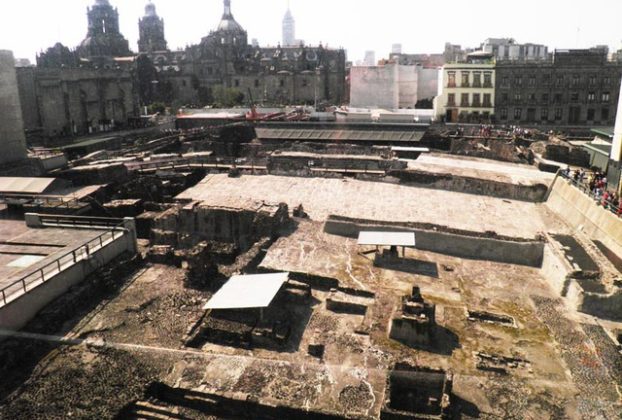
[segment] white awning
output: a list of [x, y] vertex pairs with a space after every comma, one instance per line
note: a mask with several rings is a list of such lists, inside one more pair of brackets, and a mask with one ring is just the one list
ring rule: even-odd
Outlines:
[[270, 274], [235, 276], [231, 277], [227, 282], [210, 300], [204, 307], [205, 310], [218, 309], [238, 309], [261, 308], [268, 307], [285, 282], [288, 280], [289, 273], [270, 273]]
[[368, 231], [366, 232], [360, 232], [358, 241], [358, 245], [390, 246], [396, 246], [415, 247], [416, 244], [414, 232], [380, 232]]
[[46, 178], [24, 177], [0, 177], [0, 193], [32, 194], [43, 194], [56, 180], [56, 178]]

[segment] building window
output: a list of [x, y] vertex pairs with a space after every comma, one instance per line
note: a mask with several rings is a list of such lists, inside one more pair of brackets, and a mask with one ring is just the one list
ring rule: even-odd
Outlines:
[[234, 85], [235, 87], [239, 87], [240, 85], [240, 81], [239, 79], [235, 79], [234, 81]]
[[535, 103], [537, 99], [536, 100], [536, 95], [535, 93], [531, 93], [529, 96], [529, 101], [533, 103]]
[[182, 86], [185, 87], [187, 86], [187, 81], [186, 80], [182, 80]]
[[505, 87], [509, 87], [509, 78], [506, 76], [502, 78], [501, 85]]
[[447, 106], [451, 106], [451, 107], [455, 106], [455, 94], [453, 93], [449, 93], [448, 95], [448, 99]]
[[589, 92], [587, 96], [588, 102], [591, 103], [595, 102], [595, 93], [593, 92]]
[[564, 79], [563, 76], [559, 75], [556, 79], [556, 86], [560, 87], [563, 86]]
[[541, 120], [546, 121], [548, 120], [549, 112], [548, 108], [542, 108], [541, 111]]
[[456, 76], [455, 72], [448, 72], [448, 87], [456, 87]]
[[488, 88], [492, 87], [492, 73], [490, 72], [485, 72], [484, 75], [484, 87]]
[[260, 86], [260, 81], [257, 79], [255, 79], [254, 82], [254, 87], [257, 88]]
[[213, 73], [213, 69], [212, 67], [208, 67], [207, 71], [208, 75], [212, 75]]
[[515, 108], [514, 111], [514, 119], [516, 120], [520, 120], [522, 115], [522, 108]]
[[506, 120], [508, 115], [508, 111], [507, 108], [501, 108], [500, 111], [500, 119], [502, 120]]
[[550, 81], [551, 78], [549, 74], [546, 74], [542, 76], [542, 81], [543, 85], [549, 85]]
[[479, 107], [481, 106], [480, 99], [480, 94], [476, 93], [474, 94], [473, 95], [472, 106], [475, 107]]
[[483, 107], [489, 108], [492, 107], [491, 98], [491, 94], [484, 94], [483, 97]]
[[285, 85], [285, 80], [281, 79], [280, 81], [279, 79], [279, 83], [280, 87], [284, 87]]
[[536, 80], [535, 76], [530, 76], [528, 80], [528, 85], [532, 87], [536, 85]]
[[609, 108], [602, 108], [601, 113], [601, 121], [603, 121], [604, 122], [609, 120]]
[[611, 79], [610, 77], [607, 77], [603, 78], [603, 85], [606, 86], [610, 85], [611, 83]]
[[461, 106], [464, 107], [468, 107], [469, 105], [469, 97], [468, 93], [462, 93], [461, 96]]
[[549, 94], [547, 93], [543, 93], [541, 97], [542, 101], [542, 103], [547, 104], [548, 104], [549, 100]]
[[608, 92], [603, 92], [602, 95], [602, 102], [604, 103], [608, 103], [610, 99], [610, 93]]
[[589, 85], [594, 86], [597, 84], [597, 77], [595, 75], [591, 75], [589, 78]]
[[464, 87], [469, 87], [469, 72], [463, 71], [461, 73], [461, 86]]
[[520, 102], [522, 98], [521, 93], [515, 93], [514, 96], [514, 101], [516, 102]]
[[595, 115], [595, 109], [590, 108], [590, 109], [587, 110], [587, 120], [590, 121], [594, 121]]
[[556, 93], [554, 97], [554, 101], [557, 105], [558, 104], [562, 103], [563, 97], [561, 93]]
[[572, 85], [573, 87], [577, 87], [580, 83], [580, 76], [578, 75], [573, 75], [572, 80]]
[[509, 100], [509, 94], [507, 92], [503, 92], [501, 95], [501, 99], [502, 103], [507, 103]]
[[473, 87], [481, 87], [481, 72], [473, 72]]
[[514, 79], [514, 85], [517, 86], [522, 86], [522, 76], [516, 76]]
[[561, 108], [556, 108], [555, 111], [555, 120], [557, 121], [562, 120], [563, 116], [563, 109]]
[[577, 92], [572, 92], [570, 96], [570, 100], [573, 102], [578, 102], [579, 100], [579, 93]]

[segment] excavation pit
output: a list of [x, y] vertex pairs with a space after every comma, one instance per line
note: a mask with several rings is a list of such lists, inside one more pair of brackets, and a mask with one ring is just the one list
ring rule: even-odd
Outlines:
[[468, 320], [472, 322], [479, 322], [491, 324], [495, 324], [508, 327], [517, 327], [514, 318], [506, 315], [498, 314], [482, 311], [475, 311], [469, 310], [467, 312]]
[[422, 418], [441, 418], [448, 413], [450, 406], [450, 398], [452, 387], [453, 375], [442, 370], [414, 367], [406, 364], [398, 363], [393, 371], [389, 372], [385, 404], [382, 411], [381, 419], [401, 419]]

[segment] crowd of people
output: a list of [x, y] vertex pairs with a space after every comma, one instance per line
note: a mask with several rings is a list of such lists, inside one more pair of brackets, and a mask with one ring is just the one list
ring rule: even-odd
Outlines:
[[608, 189], [607, 178], [605, 174], [597, 170], [588, 172], [582, 169], [576, 169], [573, 171], [568, 167], [562, 171], [562, 175], [567, 178], [572, 180], [578, 186], [583, 189], [600, 205], [619, 216], [622, 215], [622, 202], [617, 192], [612, 192]]

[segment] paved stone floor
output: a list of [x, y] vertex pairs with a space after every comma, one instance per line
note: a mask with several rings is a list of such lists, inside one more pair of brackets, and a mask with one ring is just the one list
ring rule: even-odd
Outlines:
[[515, 184], [531, 184], [542, 183], [548, 186], [552, 181], [555, 174], [540, 171], [534, 166], [494, 161], [486, 159], [438, 154], [433, 153], [431, 154], [423, 154], [416, 160], [408, 160], [408, 168], [423, 171], [430, 173], [448, 173], [454, 175], [459, 175], [482, 179], [486, 179]]
[[512, 237], [532, 238], [546, 229], [543, 219], [543, 205], [539, 204], [446, 191], [375, 182], [346, 179], [306, 178], [275, 176], [246, 176], [232, 178], [223, 175], [209, 175], [196, 186], [179, 195], [178, 199], [204, 201], [211, 205], [237, 208], [247, 206], [253, 202], [287, 203], [291, 209], [301, 204], [313, 220], [326, 220], [329, 215], [335, 215], [381, 221], [416, 222], [436, 224], [452, 228], [477, 232], [493, 231], [500, 235]]

